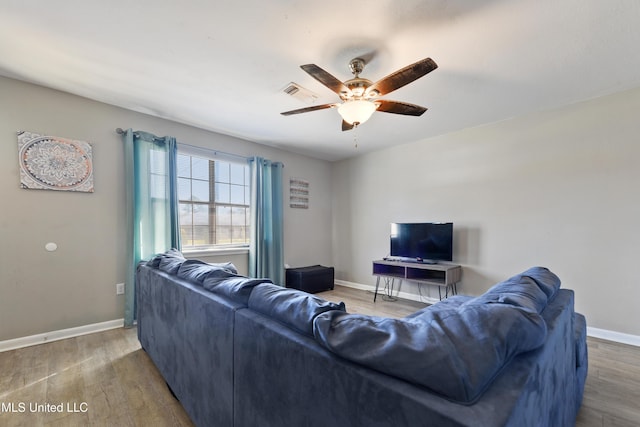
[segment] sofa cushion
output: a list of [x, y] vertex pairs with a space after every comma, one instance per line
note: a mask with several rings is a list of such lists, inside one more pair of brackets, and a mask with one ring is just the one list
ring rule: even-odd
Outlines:
[[344, 313], [345, 309], [344, 303], [337, 304], [299, 290], [281, 287], [276, 285], [271, 284], [255, 287], [252, 291], [248, 303], [249, 308], [272, 318], [302, 333], [313, 336], [313, 323], [315, 318], [320, 314], [329, 311], [335, 311]]
[[419, 310], [404, 317], [404, 319], [410, 319], [421, 316], [425, 312], [431, 310], [435, 310], [456, 309], [462, 304], [474, 298], [473, 297], [464, 295], [454, 295], [431, 305], [427, 306]]
[[205, 279], [203, 283], [204, 288], [214, 293], [227, 297], [236, 302], [245, 306], [248, 306], [249, 297], [254, 287], [263, 284], [272, 284], [271, 280], [266, 278], [248, 278], [243, 276], [233, 275], [228, 275], [225, 277], [225, 270], [219, 270], [210, 273]]
[[317, 341], [331, 351], [344, 358], [376, 370], [428, 388], [454, 401], [469, 404], [477, 400], [505, 365], [516, 355], [542, 346], [546, 336], [546, 324], [539, 314], [507, 304], [488, 304], [468, 305], [462, 304], [457, 309], [427, 310], [420, 315], [409, 319], [394, 319], [331, 311], [320, 314], [315, 318], [313, 332]]
[[517, 276], [511, 278], [492, 287], [484, 294], [465, 303], [465, 304], [470, 305], [488, 304], [493, 303], [508, 304], [538, 313], [541, 313], [547, 305], [548, 299], [547, 295], [543, 292], [532, 278], [525, 276]]
[[165, 252], [157, 254], [148, 261], [147, 261], [146, 265], [153, 268], [159, 268], [162, 259], [167, 258], [180, 259], [184, 260], [185, 259], [182, 253], [176, 249], [172, 248]]
[[176, 256], [169, 256], [160, 258], [160, 264], [159, 266], [160, 270], [164, 271], [170, 274], [177, 274], [180, 267], [186, 260], [185, 258], [181, 258]]
[[470, 305], [487, 304], [494, 303], [509, 304], [538, 313], [542, 312], [560, 287], [560, 281], [558, 277], [547, 269], [543, 267], [534, 267], [523, 272], [495, 285], [482, 295], [464, 304]]
[[191, 259], [182, 263], [177, 273], [178, 277], [195, 282], [199, 284], [202, 284], [204, 280], [212, 271], [221, 270], [229, 271], [234, 274], [237, 274], [237, 269], [231, 262], [223, 263], [207, 263], [203, 261], [195, 259]]
[[547, 268], [537, 266], [539, 267], [533, 267], [520, 274], [523, 276], [527, 276], [534, 280], [540, 288], [547, 296], [549, 300], [556, 294], [561, 285], [561, 279]]

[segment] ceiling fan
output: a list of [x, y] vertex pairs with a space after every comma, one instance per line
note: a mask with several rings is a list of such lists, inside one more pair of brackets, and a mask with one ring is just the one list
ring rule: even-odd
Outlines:
[[286, 116], [330, 108], [337, 108], [342, 118], [342, 131], [348, 131], [368, 120], [374, 111], [413, 116], [421, 116], [428, 108], [412, 104], [395, 101], [380, 99], [379, 98], [418, 79], [436, 69], [437, 65], [430, 57], [405, 67], [393, 73], [374, 83], [367, 79], [360, 77], [366, 62], [361, 58], [351, 60], [349, 66], [355, 78], [342, 82], [326, 71], [314, 64], [308, 64], [300, 66], [303, 70], [338, 95], [342, 102], [313, 106], [280, 113]]

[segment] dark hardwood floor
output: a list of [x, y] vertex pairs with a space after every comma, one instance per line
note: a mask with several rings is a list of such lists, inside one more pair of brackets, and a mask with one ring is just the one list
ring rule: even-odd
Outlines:
[[[108, 331], [6, 352], [0, 354], [0, 426], [192, 426], [190, 420], [180, 405], [172, 396], [154, 365], [138, 343], [135, 329], [116, 329]], [[584, 400], [576, 425], [582, 427], [640, 426], [640, 410], [637, 406], [640, 401], [640, 348], [597, 339], [589, 338], [589, 371]], [[402, 300], [395, 302], [386, 301], [379, 297], [374, 305], [372, 292], [337, 286], [335, 290], [318, 294], [328, 300], [345, 302], [350, 312], [401, 318], [425, 305], [417, 302]], [[52, 406], [63, 404], [63, 412], [51, 412]]]

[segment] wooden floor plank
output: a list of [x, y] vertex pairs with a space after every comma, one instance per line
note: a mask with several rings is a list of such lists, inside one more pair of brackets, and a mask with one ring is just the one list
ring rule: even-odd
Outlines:
[[[181, 406], [170, 393], [156, 368], [139, 346], [135, 329], [116, 329], [108, 331], [6, 352], [0, 354], [0, 382], [3, 386], [0, 393], [0, 402], [15, 403], [17, 411], [21, 402], [26, 406], [24, 413], [0, 413], [0, 426], [8, 426], [192, 426], [191, 422]], [[37, 404], [54, 406], [63, 405], [63, 412], [39, 411]]]
[[[0, 403], [48, 404], [86, 404], [86, 412], [67, 412], [67, 408], [61, 413], [29, 413], [28, 406], [25, 413], [0, 413], [0, 427], [35, 426], [193, 426], [179, 403], [173, 398], [161, 376], [148, 356], [140, 347], [135, 329], [116, 329], [108, 331], [0, 353]], [[583, 404], [575, 426], [582, 427], [623, 427], [640, 426], [640, 411], [636, 406], [640, 398], [640, 348], [588, 337], [589, 371]], [[371, 292], [336, 286], [334, 290], [317, 294], [327, 300], [346, 303], [348, 312], [399, 318], [423, 308], [426, 304], [408, 300], [387, 301], [379, 295], [375, 304]]]
[[595, 338], [588, 337], [589, 365], [589, 371], [585, 388], [584, 402], [576, 426], [590, 426], [588, 417], [584, 414], [598, 414], [602, 419], [602, 426], [610, 427], [617, 426], [640, 426], [640, 410], [638, 406], [640, 399], [640, 348]]

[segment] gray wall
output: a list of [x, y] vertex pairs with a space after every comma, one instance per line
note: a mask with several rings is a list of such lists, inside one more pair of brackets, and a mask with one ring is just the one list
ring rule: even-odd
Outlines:
[[[455, 261], [465, 266], [460, 293], [478, 295], [494, 283], [533, 265], [546, 265], [561, 276], [565, 287], [576, 289], [576, 308], [587, 315], [590, 326], [640, 336], [640, 317], [635, 307], [640, 295], [632, 268], [640, 247], [640, 195], [637, 187], [640, 179], [637, 113], [640, 109], [640, 88], [552, 111], [531, 115], [397, 147], [332, 164], [107, 105], [41, 87], [0, 77], [0, 197], [0, 341], [121, 318], [123, 314], [123, 297], [115, 295], [115, 284], [124, 281], [125, 221], [122, 142], [113, 129], [124, 126], [176, 137], [181, 142], [243, 155], [258, 155], [285, 162], [285, 193], [291, 176], [310, 180], [311, 199], [308, 211], [285, 208], [285, 261], [293, 266], [321, 263], [336, 266], [336, 279], [374, 285], [370, 262], [387, 254], [389, 222], [396, 221], [452, 220], [455, 224]], [[87, 194], [19, 189], [16, 130], [28, 130], [92, 142], [94, 151], [95, 193]], [[246, 269], [243, 255], [205, 258], [212, 262], [230, 259]], [[57, 252], [45, 252], [44, 245], [51, 241], [58, 243]], [[416, 287], [405, 283], [402, 291], [418, 293]], [[430, 296], [437, 296], [433, 289], [425, 289]]]
[[[2, 202], [0, 213], [0, 341], [116, 319], [123, 318], [123, 298], [115, 295], [115, 284], [125, 281], [125, 196], [122, 141], [115, 131], [116, 127], [140, 129], [159, 135], [173, 135], [181, 142], [247, 156], [257, 155], [284, 162], [285, 193], [290, 175], [310, 181], [311, 201], [309, 210], [284, 209], [285, 233], [285, 261], [293, 266], [331, 262], [331, 228], [330, 163], [141, 114], [15, 80], [0, 77], [0, 195]], [[90, 142], [93, 147], [95, 193], [90, 194], [19, 189], [16, 130], [25, 130]], [[234, 255], [229, 257], [239, 263], [240, 269], [246, 269], [246, 257]], [[57, 243], [58, 251], [48, 252], [43, 248], [48, 241]], [[206, 257], [211, 261], [221, 261], [228, 257]]]
[[[463, 278], [459, 293], [479, 295], [494, 283], [534, 265], [547, 266], [561, 277], [564, 287], [575, 289], [577, 310], [585, 313], [590, 326], [640, 336], [640, 287], [634, 270], [640, 250], [640, 120], [640, 88], [547, 112], [542, 112], [380, 151], [333, 164], [333, 257], [337, 279], [372, 285], [371, 262], [388, 254], [389, 223], [407, 221], [454, 221], [454, 261], [463, 265]], [[417, 293], [416, 285], [404, 284], [402, 291]], [[438, 295], [434, 289], [422, 289], [432, 297]]]

